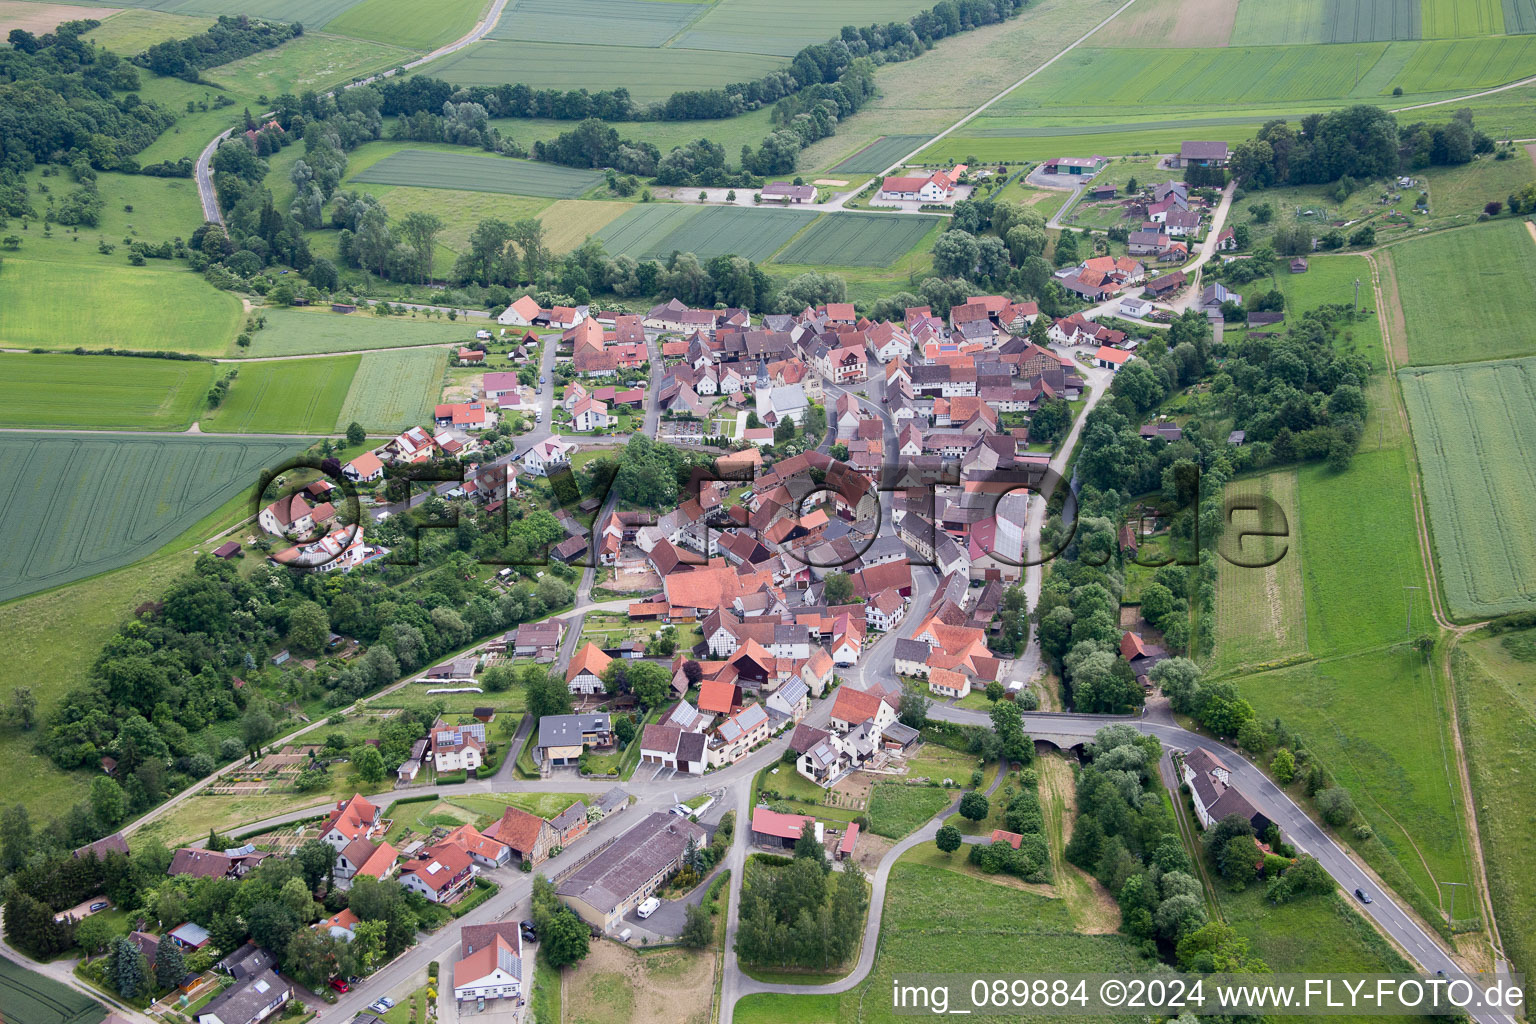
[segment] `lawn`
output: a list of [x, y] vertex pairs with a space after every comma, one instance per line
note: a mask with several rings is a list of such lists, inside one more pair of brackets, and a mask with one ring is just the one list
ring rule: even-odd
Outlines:
[[12, 1024], [96, 1024], [106, 1016], [105, 1008], [89, 997], [6, 958], [0, 958], [0, 1002], [5, 1008], [5, 1019]]
[[327, 434], [334, 431], [362, 355], [247, 363], [238, 366], [238, 375], [221, 405], [204, 416], [201, 425], [204, 431], [243, 433]]
[[[1231, 547], [1230, 556], [1253, 567], [1238, 566], [1224, 557], [1218, 559], [1216, 642], [1213, 665], [1218, 670], [1275, 661], [1307, 652], [1307, 627], [1302, 585], [1301, 552], [1296, 538], [1302, 529], [1297, 510], [1297, 478], [1294, 470], [1279, 470], [1229, 483], [1224, 492], [1229, 502], [1263, 498], [1276, 503], [1281, 516], [1267, 515], [1271, 508], [1235, 513], [1222, 540], [1223, 548]], [[1284, 531], [1284, 537], [1250, 536], [1239, 541], [1237, 534], [1243, 530]]]
[[153, 10], [127, 9], [103, 19], [100, 27], [85, 34], [83, 38], [124, 56], [136, 55], [156, 43], [170, 39], [190, 37], [204, 31], [214, 23], [213, 18], [179, 15]]
[[1397, 275], [1407, 329], [1409, 363], [1415, 365], [1443, 364], [1536, 354], [1536, 339], [1529, 330], [1536, 314], [1536, 244], [1523, 221], [1512, 219], [1429, 236], [1397, 245], [1388, 250]]
[[383, 158], [352, 177], [352, 181], [364, 184], [372, 183], [553, 198], [576, 198], [604, 180], [599, 172], [508, 158], [416, 149], [404, 149]]
[[471, 30], [489, 5], [485, 0], [437, 0], [432, 5], [430, 17], [424, 17], [422, 7], [414, 0], [362, 0], [328, 23], [326, 31], [406, 48], [430, 51], [459, 38]]
[[0, 426], [15, 428], [68, 428], [185, 430], [203, 404], [216, 367], [208, 362], [108, 356], [79, 356], [60, 354], [0, 354]]
[[1421, 470], [1440, 577], [1451, 615], [1459, 619], [1481, 618], [1531, 608], [1536, 599], [1536, 509], [1531, 505], [1536, 479], [1536, 357], [1424, 369], [1404, 369], [1399, 374]]
[[891, 267], [932, 232], [935, 236], [946, 221], [939, 217], [843, 212], [825, 214], [774, 257], [778, 264], [883, 267]]
[[598, 232], [611, 256], [628, 255], [635, 258], [666, 257], [675, 252], [691, 252], [702, 261], [721, 255], [734, 254], [759, 262], [765, 261], [817, 215], [810, 211], [676, 204], [648, 204], [636, 206]]
[[925, 135], [886, 135], [878, 138], [834, 166], [831, 170], [839, 172], [876, 174], [886, 170], [922, 146], [929, 136]]
[[256, 482], [263, 467], [280, 461], [297, 447], [289, 443], [174, 436], [112, 437], [80, 434], [19, 432], [0, 435], [0, 466], [7, 484], [0, 506], [7, 555], [0, 563], [0, 600], [6, 600], [125, 566], [151, 553]]
[[355, 420], [369, 429], [396, 431], [411, 425], [425, 424], [430, 420], [440, 389], [448, 358], [447, 350], [414, 350], [364, 353], [334, 422], [334, 430], [341, 431]]
[[198, 276], [182, 270], [42, 262], [7, 255], [0, 275], [0, 343], [7, 347], [70, 349], [78, 347], [152, 351], [170, 348], [198, 354], [215, 355], [224, 353], [240, 324], [241, 305], [233, 295], [214, 289]]
[[786, 64], [784, 57], [751, 53], [626, 45], [604, 45], [597, 60], [572, 60], [570, 43], [534, 42], [490, 38], [425, 66], [422, 72], [458, 85], [520, 83], [536, 88], [604, 90], [625, 87], [637, 102], [660, 101], [679, 90], [716, 88], [732, 82], [749, 81]]
[[824, 1024], [894, 1022], [912, 1019], [895, 1011], [891, 999], [895, 978], [927, 973], [999, 974], [1059, 973], [1066, 964], [1075, 972], [1140, 973], [1148, 968], [1131, 939], [1115, 934], [1082, 934], [1066, 902], [931, 864], [902, 862], [894, 865], [887, 890], [875, 965], [866, 981], [840, 995], [751, 995], [739, 1001], [733, 1018], [741, 1024]]
[[365, 311], [345, 315], [318, 309], [277, 308], [261, 311], [268, 323], [265, 328], [252, 334], [252, 345], [239, 351], [239, 355], [252, 357], [347, 352], [362, 350], [460, 343], [466, 343], [472, 339], [477, 326], [467, 321], [454, 322], [425, 316], [375, 316]]
[[876, 783], [872, 789], [867, 806], [871, 832], [894, 839], [901, 839], [920, 827], [955, 800], [960, 794], [954, 790], [922, 785], [905, 785], [898, 783]]
[[1338, 782], [1349, 791], [1359, 811], [1375, 832], [1375, 838], [1365, 841], [1341, 834], [1389, 883], [1429, 916], [1449, 905], [1449, 888], [1437, 895], [1436, 882], [1469, 882], [1459, 785], [1456, 778], [1444, 684], [1435, 666], [1405, 644], [1397, 647], [1277, 670], [1231, 677], [1241, 694], [1252, 704], [1261, 722], [1279, 718], [1296, 731]]
[[[284, 94], [298, 95], [308, 91], [329, 89], [368, 75], [404, 64], [417, 55], [410, 50], [371, 41], [306, 30], [303, 35], [281, 45], [208, 70], [203, 74], [208, 80], [241, 95], [273, 97]], [[308, 17], [302, 19], [307, 29], [312, 27]], [[241, 13], [254, 13], [241, 6]]]
[[1462, 642], [1452, 657], [1468, 768], [1471, 778], [1488, 883], [1503, 946], [1515, 965], [1514, 970], [1529, 974], [1536, 957], [1536, 894], [1529, 882], [1536, 876], [1536, 852], [1530, 844], [1526, 824], [1536, 818], [1536, 788], [1526, 776], [1525, 758], [1536, 745], [1536, 634], [1528, 630], [1500, 638], [1482, 637]]

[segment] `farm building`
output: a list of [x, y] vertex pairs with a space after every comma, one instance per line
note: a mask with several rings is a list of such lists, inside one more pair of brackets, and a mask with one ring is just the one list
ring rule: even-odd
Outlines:
[[809, 185], [798, 185], [781, 182], [772, 182], [763, 186], [760, 193], [763, 200], [797, 204], [816, 201], [816, 187]]
[[669, 877], [681, 867], [690, 842], [701, 846], [707, 843], [708, 832], [695, 823], [663, 810], [651, 814], [613, 844], [614, 855], [592, 858], [558, 884], [557, 891], [563, 902], [591, 926], [607, 931], [627, 913], [652, 894]]
[[1170, 157], [1168, 163], [1170, 167], [1226, 167], [1229, 160], [1229, 148], [1227, 142], [1215, 141], [1184, 141], [1177, 156]]
[[1105, 157], [1098, 155], [1088, 157], [1060, 157], [1046, 161], [1041, 168], [1044, 173], [1091, 177], [1103, 169], [1107, 162]]

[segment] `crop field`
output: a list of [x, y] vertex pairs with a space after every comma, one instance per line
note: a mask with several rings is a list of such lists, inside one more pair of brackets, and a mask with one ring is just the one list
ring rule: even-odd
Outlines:
[[1228, 46], [1239, 7], [1239, 0], [1142, 0], [1093, 36], [1094, 46], [1131, 46], [1140, 47], [1160, 45], [1171, 47]]
[[[1118, 934], [1083, 934], [1086, 923], [1075, 918], [1070, 903], [998, 881], [915, 860], [920, 851], [912, 851], [893, 866], [886, 895], [874, 968], [864, 982], [839, 995], [751, 995], [739, 1001], [734, 1018], [741, 1024], [834, 1024], [848, 1020], [869, 1024], [893, 1024], [910, 1019], [895, 1012], [889, 999], [894, 979], [922, 972], [955, 971], [995, 974], [1059, 971], [1064, 963], [1084, 972], [1108, 972], [1125, 976], [1146, 971], [1148, 962], [1139, 956], [1132, 940]], [[1135, 1018], [1102, 1016], [1095, 1019], [1118, 1022]], [[973, 1019], [1001, 1021], [1008, 1017], [982, 1017]], [[950, 856], [963, 863], [963, 851]]]
[[[1379, 872], [1396, 864], [1405, 883], [1423, 896], [1405, 893], [1419, 905], [1449, 903], [1449, 889], [1439, 898], [1435, 883], [1468, 881], [1467, 858], [1445, 694], [1435, 666], [1405, 644], [1396, 647], [1266, 672], [1240, 673], [1229, 677], [1263, 722], [1279, 717], [1299, 735], [1352, 797], [1377, 837], [1354, 845]], [[1387, 883], [1399, 887], [1389, 873]]]
[[766, 260], [817, 215], [811, 211], [677, 204], [647, 204], [634, 207], [598, 232], [610, 255], [629, 255], [637, 259], [668, 256], [674, 251], [691, 252], [702, 260], [725, 254], [735, 254], [759, 262]]
[[0, 461], [6, 486], [0, 497], [0, 520], [6, 539], [6, 558], [0, 562], [0, 602], [130, 564], [156, 550], [240, 491], [256, 482], [262, 467], [275, 463], [296, 447], [292, 443], [174, 436], [106, 436], [53, 432], [0, 434]]
[[1520, 764], [1525, 752], [1536, 748], [1536, 662], [1530, 655], [1536, 648], [1536, 632], [1522, 631], [1497, 638], [1479, 634], [1471, 635], [1456, 648], [1452, 661], [1463, 736], [1493, 908], [1500, 926], [1500, 938], [1517, 971], [1528, 974], [1536, 960], [1536, 894], [1529, 883], [1536, 874], [1536, 854], [1521, 824], [1536, 819], [1536, 788], [1520, 775], [1515, 785], [1509, 768]]
[[587, 50], [590, 60], [573, 59], [570, 44], [491, 39], [463, 49], [425, 67], [423, 72], [456, 84], [497, 84], [511, 81], [541, 88], [601, 90], [625, 86], [635, 100], [643, 102], [662, 100], [679, 90], [716, 88], [732, 82], [751, 80], [785, 64], [784, 57], [757, 53], [619, 45]]
[[[157, 11], [128, 9], [102, 20], [103, 24], [85, 35], [85, 39], [125, 56], [131, 56], [143, 51], [153, 44], [172, 38], [183, 38], [203, 32], [214, 23], [212, 18], [178, 15]], [[40, 6], [29, 3], [8, 2], [4, 7], [9, 8]], [[9, 18], [5, 18], [4, 23], [11, 24]]]
[[604, 178], [599, 172], [501, 157], [444, 153], [436, 151], [407, 149], [385, 157], [351, 178], [354, 182], [474, 191], [553, 198], [575, 198], [601, 182]]
[[106, 1016], [105, 1008], [87, 996], [5, 958], [0, 958], [0, 1001], [5, 1007], [6, 1020], [12, 1024], [96, 1024]]
[[306, 91], [326, 89], [372, 73], [400, 65], [416, 56], [413, 51], [368, 40], [308, 31], [304, 35], [273, 49], [265, 50], [207, 71], [205, 77], [239, 94], [275, 96], [286, 93], [298, 95]]
[[1536, 354], [1536, 337], [1530, 333], [1536, 314], [1536, 242], [1523, 221], [1509, 220], [1411, 240], [1388, 250], [1399, 281], [1410, 365], [1428, 365]]
[[266, 310], [267, 327], [253, 334], [251, 346], [239, 353], [251, 357], [345, 352], [369, 349], [465, 342], [471, 340], [476, 327], [466, 322], [395, 316], [377, 316], [361, 311], [344, 315], [322, 310], [279, 309]]
[[[1298, 517], [1296, 473], [1292, 470], [1279, 470], [1262, 476], [1234, 481], [1224, 489], [1228, 501], [1260, 496], [1275, 502], [1284, 516], [1268, 516], [1261, 512], [1235, 512], [1222, 543], [1234, 546], [1233, 557], [1254, 567], [1235, 565], [1225, 557], [1218, 560], [1215, 665], [1221, 670], [1276, 661], [1307, 652], [1307, 637], [1300, 550], [1296, 537], [1302, 528]], [[1248, 536], [1238, 545], [1237, 534], [1243, 530], [1284, 531], [1287, 537]]]
[[1326, 7], [1330, 0], [1288, 0], [1284, 3], [1277, 3], [1272, 0], [1240, 0], [1230, 43], [1235, 46], [1264, 45], [1292, 45], [1322, 42]]
[[100, 19], [102, 12], [93, 8], [63, 3], [25, 2], [18, 0], [0, 0], [0, 27], [8, 32], [13, 29], [20, 29], [40, 35], [53, 31], [59, 24], [67, 21], [94, 18]]
[[335, 421], [335, 430], [340, 432], [355, 420], [371, 430], [391, 432], [430, 421], [448, 358], [447, 350], [407, 350], [409, 351], [364, 353]]
[[711, 5], [660, 0], [511, 0], [490, 38], [511, 40], [535, 39], [547, 43], [579, 44], [587, 46], [659, 47], [708, 9]]
[[431, 17], [424, 17], [421, 5], [414, 0], [362, 0], [326, 24], [326, 31], [402, 47], [429, 51], [459, 38], [471, 30], [488, 6], [487, 0], [435, 0], [431, 7]]
[[1441, 581], [1453, 618], [1483, 618], [1536, 606], [1536, 511], [1531, 501], [1536, 485], [1536, 357], [1424, 369], [1406, 369], [1399, 373], [1424, 483]]
[[1413, 40], [1421, 37], [1421, 0], [1329, 0], [1324, 21], [1324, 42], [1341, 43], [1401, 40]]
[[727, 52], [746, 52], [791, 57], [808, 44], [821, 43], [834, 36], [846, 25], [865, 25], [904, 20], [929, 5], [922, 0], [840, 0], [836, 3], [827, 3], [822, 0], [718, 0], [675, 44], [680, 48]]
[[560, 200], [544, 210], [538, 217], [545, 227], [545, 242], [556, 254], [572, 251], [590, 236], [598, 234], [601, 229], [627, 212], [632, 206], [623, 203], [587, 200]]
[[220, 354], [228, 347], [238, 325], [242, 307], [234, 295], [214, 289], [195, 274], [180, 270], [88, 265], [36, 261], [7, 257], [0, 272], [0, 344], [6, 347], [68, 349], [79, 347], [153, 351], [172, 347], [198, 354]]
[[0, 426], [11, 428], [142, 429], [177, 430], [186, 428], [192, 421], [213, 378], [213, 363], [112, 356], [78, 356], [67, 354], [6, 353], [0, 356]]
[[203, 416], [201, 423], [202, 430], [220, 432], [326, 435], [333, 432], [361, 356], [353, 355], [308, 359], [255, 362], [238, 365], [239, 374], [221, 405]]
[[929, 137], [922, 135], [888, 135], [881, 137], [835, 165], [832, 170], [839, 172], [856, 173], [879, 173], [894, 165], [894, 163], [917, 149]]
[[[1536, 36], [1517, 35], [1488, 39], [1429, 40], [1414, 44], [1394, 44], [1389, 59], [1395, 59], [1399, 48], [1408, 52], [1401, 71], [1384, 84], [1385, 89], [1400, 85], [1408, 94], [1446, 92], [1506, 84], [1536, 73]], [[1362, 97], [1370, 95], [1362, 89], [1356, 93]]]
[[1536, 33], [1536, 0], [1503, 0], [1502, 6], [1505, 30], [1509, 33]]
[[780, 264], [880, 267], [892, 267], [944, 219], [939, 217], [843, 212], [832, 212], [822, 217], [781, 252], [773, 261]]
[[1506, 31], [1504, 9], [1508, 5], [1496, 0], [1423, 0], [1422, 11], [1424, 35], [1429, 38], [1448, 38], [1497, 35]]

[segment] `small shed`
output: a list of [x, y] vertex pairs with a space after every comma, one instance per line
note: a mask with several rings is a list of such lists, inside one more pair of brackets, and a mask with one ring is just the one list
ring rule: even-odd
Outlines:
[[331, 305], [331, 310], [336, 313], [349, 314], [356, 311], [357, 307], [355, 304], [333, 302]]
[[241, 545], [235, 541], [229, 541], [216, 548], [213, 552], [213, 556], [223, 559], [228, 559], [233, 557], [241, 551]]

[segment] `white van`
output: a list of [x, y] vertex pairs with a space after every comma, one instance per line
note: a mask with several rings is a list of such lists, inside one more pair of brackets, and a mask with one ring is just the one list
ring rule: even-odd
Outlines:
[[637, 908], [637, 916], [641, 919], [647, 919], [658, 910], [661, 905], [660, 900], [653, 896], [643, 901]]

